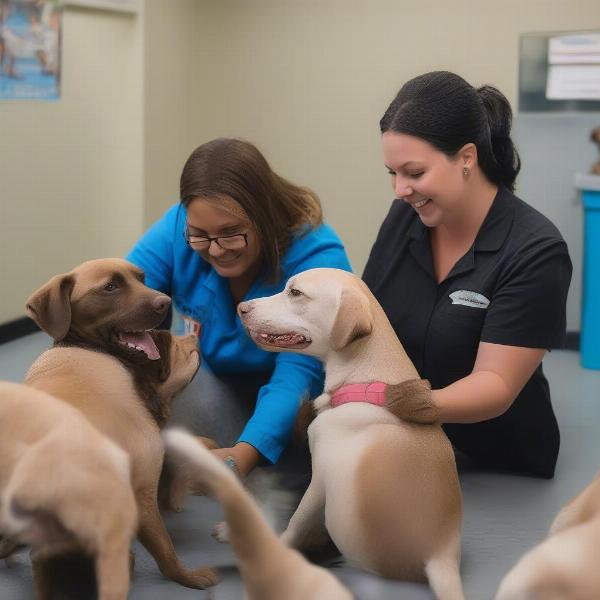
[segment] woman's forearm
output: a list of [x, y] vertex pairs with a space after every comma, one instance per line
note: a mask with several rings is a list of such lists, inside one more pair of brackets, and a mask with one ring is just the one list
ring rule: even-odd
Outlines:
[[515, 397], [514, 393], [499, 375], [492, 371], [478, 371], [444, 388], [432, 391], [433, 402], [439, 410], [440, 421], [444, 423], [472, 423], [487, 420], [503, 414], [511, 405]]

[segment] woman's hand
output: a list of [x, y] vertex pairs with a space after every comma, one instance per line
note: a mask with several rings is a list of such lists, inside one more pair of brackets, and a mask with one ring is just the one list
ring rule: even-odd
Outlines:
[[423, 424], [429, 424], [439, 422], [439, 410], [433, 401], [431, 387], [428, 381], [423, 379], [406, 380], [399, 384], [386, 385], [385, 394], [385, 402], [384, 407], [393, 414], [399, 418], [405, 421]]
[[259, 461], [260, 457], [260, 453], [250, 444], [243, 442], [238, 442], [236, 445], [230, 448], [220, 448], [212, 450], [213, 454], [222, 460], [224, 460], [229, 456], [233, 457], [240, 477], [244, 477], [249, 474]]

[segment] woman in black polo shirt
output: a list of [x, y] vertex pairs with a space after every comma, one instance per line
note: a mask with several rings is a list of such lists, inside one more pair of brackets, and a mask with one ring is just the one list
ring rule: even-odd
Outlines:
[[385, 310], [397, 334], [422, 377], [429, 380], [433, 389], [431, 399], [438, 409], [446, 432], [455, 447], [481, 464], [552, 478], [559, 447], [559, 430], [551, 404], [548, 383], [542, 371], [542, 360], [547, 350], [562, 345], [566, 327], [565, 308], [572, 268], [566, 244], [550, 220], [512, 194], [521, 163], [510, 136], [512, 113], [507, 99], [491, 85], [476, 89], [452, 72], [431, 72], [412, 79], [403, 86], [381, 120], [383, 152], [396, 197], [373, 246], [363, 277]]

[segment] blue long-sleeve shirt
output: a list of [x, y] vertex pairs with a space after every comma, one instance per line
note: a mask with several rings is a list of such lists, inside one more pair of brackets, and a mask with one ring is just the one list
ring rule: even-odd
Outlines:
[[[249, 443], [271, 462], [276, 462], [289, 440], [301, 400], [321, 394], [323, 386], [323, 372], [321, 363], [314, 358], [294, 353], [271, 353], [258, 348], [247, 334], [236, 312], [227, 279], [222, 277], [197, 253], [188, 246], [183, 235], [186, 219], [186, 210], [180, 203], [171, 207], [143, 236], [135, 245], [126, 258], [144, 270], [148, 286], [170, 295], [177, 312], [201, 325], [200, 348], [204, 364], [217, 374], [271, 373], [269, 382], [259, 389], [255, 411], [238, 440]], [[342, 242], [330, 226], [324, 224], [295, 238], [281, 260], [281, 278], [274, 284], [266, 282], [264, 277], [258, 277], [244, 297], [245, 300], [272, 295], [283, 290], [287, 280], [293, 275], [312, 268], [327, 267], [351, 270]]]

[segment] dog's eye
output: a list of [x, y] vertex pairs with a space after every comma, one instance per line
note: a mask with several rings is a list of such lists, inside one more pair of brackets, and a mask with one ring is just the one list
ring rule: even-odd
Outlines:
[[303, 295], [303, 292], [299, 290], [296, 288], [290, 288], [289, 293], [291, 296], [298, 297]]
[[116, 291], [114, 290], [118, 289], [118, 285], [113, 281], [109, 281], [103, 288], [103, 290], [109, 292]]

